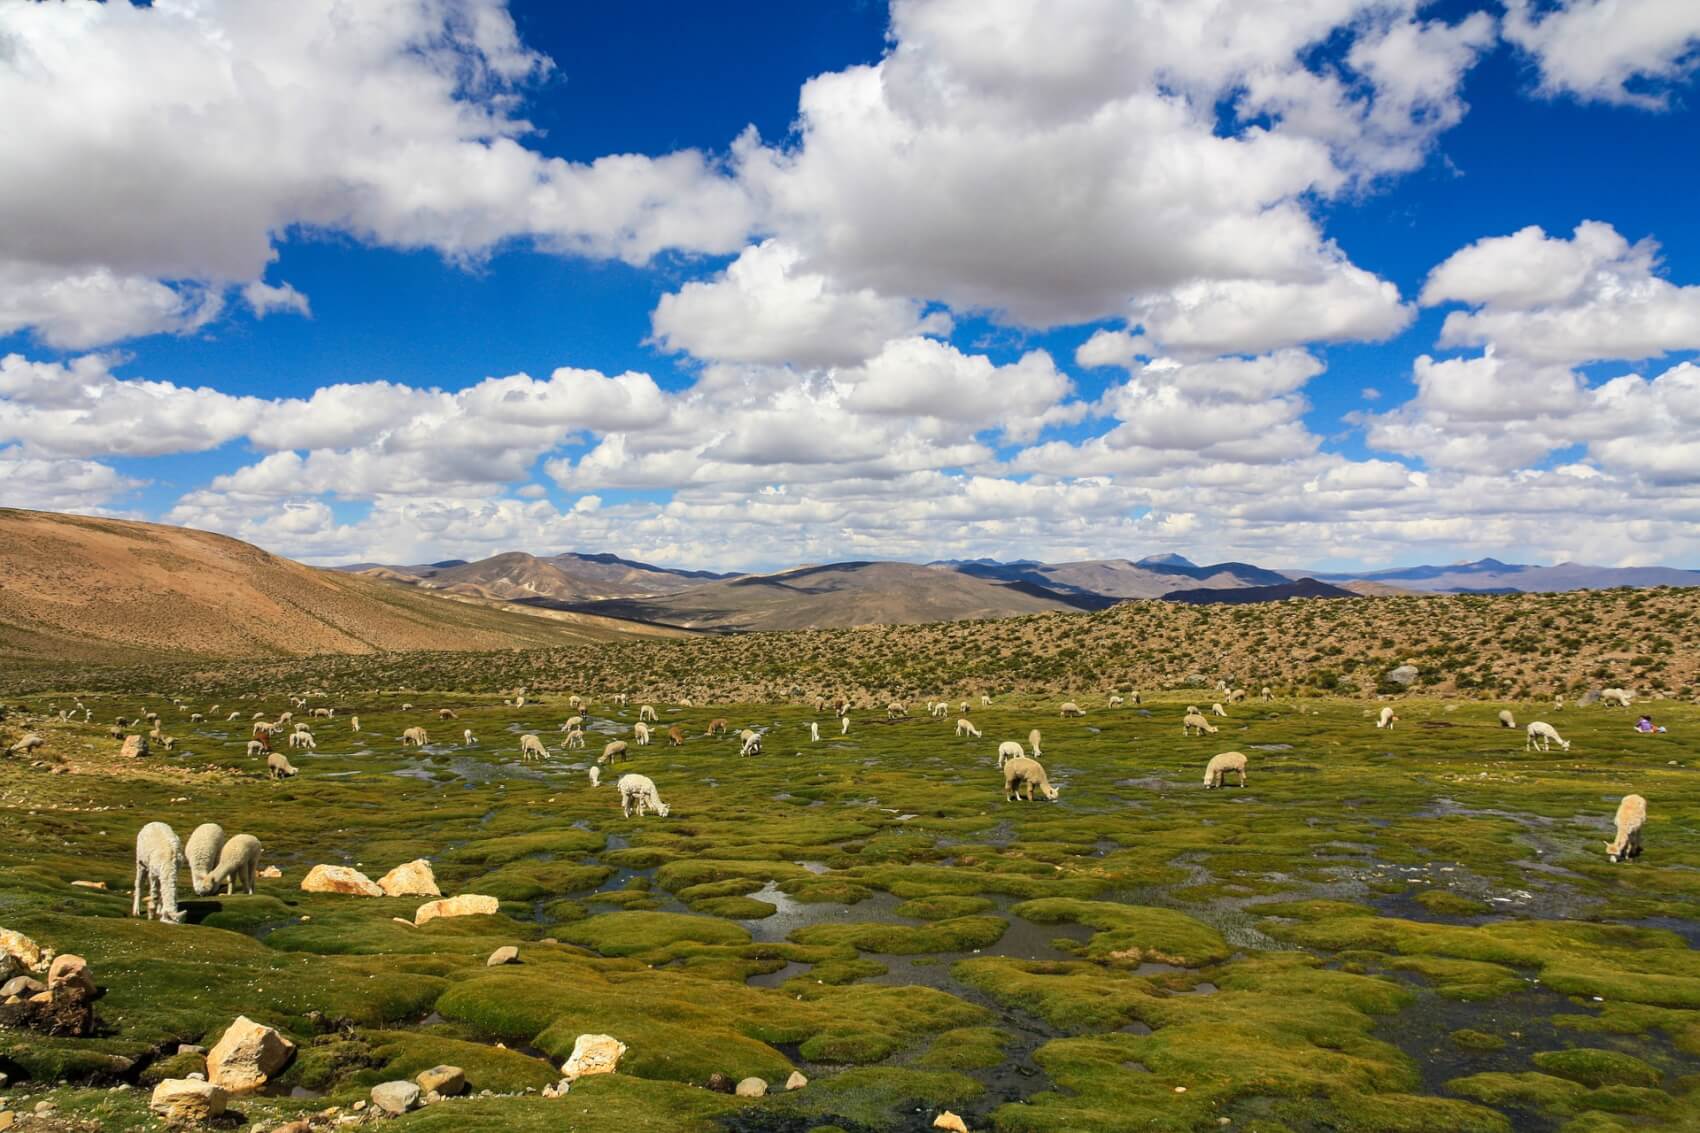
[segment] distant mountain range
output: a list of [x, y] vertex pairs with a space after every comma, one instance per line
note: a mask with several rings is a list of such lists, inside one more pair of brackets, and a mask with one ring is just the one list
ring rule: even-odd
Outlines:
[[1457, 593], [1546, 592], [1623, 587], [1700, 586], [1700, 571], [1661, 567], [1599, 567], [1569, 561], [1550, 566], [1507, 563], [1491, 558], [1448, 565], [1426, 565], [1358, 573], [1299, 571], [1283, 572], [1290, 578], [1306, 576], [1329, 582], [1363, 582], [1385, 584], [1411, 591]]
[[1546, 567], [1485, 560], [1446, 566], [1419, 566], [1361, 573], [1276, 570], [1238, 561], [1200, 565], [1178, 554], [1054, 563], [986, 559], [940, 560], [924, 564], [878, 561], [815, 564], [762, 574], [728, 574], [661, 567], [608, 554], [567, 553], [541, 557], [515, 551], [472, 562], [457, 559], [412, 567], [363, 563], [340, 569], [451, 595], [710, 632], [791, 629], [992, 618], [1037, 612], [1099, 609], [1126, 600], [1159, 598], [1190, 603], [1275, 601], [1298, 597], [1344, 598], [1422, 592], [1550, 591], [1621, 586], [1700, 585], [1700, 572], [1661, 568], [1609, 568], [1567, 563]]
[[1033, 561], [1003, 562], [986, 559], [916, 563], [864, 561], [809, 565], [771, 573], [742, 575], [666, 568], [604, 554], [561, 554], [545, 557], [509, 552], [474, 562], [457, 560], [414, 566], [359, 563], [340, 569], [447, 594], [709, 632], [795, 629], [996, 618], [1032, 613], [1101, 609], [1129, 599], [1173, 596], [1186, 601], [1207, 601], [1218, 595], [1265, 601], [1294, 596], [1354, 597], [1350, 591], [1310, 580], [1302, 586], [1281, 573], [1242, 563], [1195, 564], [1178, 555], [1051, 564]]

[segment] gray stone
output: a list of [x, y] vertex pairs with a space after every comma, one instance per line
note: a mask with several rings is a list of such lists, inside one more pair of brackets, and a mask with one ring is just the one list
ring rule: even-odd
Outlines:
[[25, 998], [46, 991], [48, 987], [42, 982], [32, 977], [20, 975], [10, 979], [0, 986], [0, 1001], [15, 996]]
[[373, 1105], [386, 1113], [398, 1116], [406, 1113], [418, 1104], [421, 1093], [420, 1086], [412, 1081], [398, 1081], [385, 1082], [371, 1089], [371, 1100]]
[[1384, 678], [1389, 682], [1397, 684], [1403, 687], [1408, 687], [1415, 683], [1419, 676], [1419, 671], [1416, 666], [1407, 664], [1397, 667], [1387, 672]]

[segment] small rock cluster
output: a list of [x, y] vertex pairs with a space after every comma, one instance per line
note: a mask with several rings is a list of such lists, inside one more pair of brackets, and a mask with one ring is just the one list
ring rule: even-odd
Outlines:
[[0, 1025], [59, 1036], [82, 1037], [94, 1032], [93, 1002], [99, 994], [92, 974], [84, 958], [68, 953], [55, 956], [51, 949], [43, 949], [30, 938], [13, 930], [0, 929]]

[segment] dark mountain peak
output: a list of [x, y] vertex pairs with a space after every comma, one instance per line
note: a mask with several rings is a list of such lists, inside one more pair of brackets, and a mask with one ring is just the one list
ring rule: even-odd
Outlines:
[[1278, 601], [1294, 598], [1315, 598], [1346, 599], [1359, 597], [1352, 592], [1309, 577], [1278, 584], [1229, 588], [1211, 588], [1178, 590], [1163, 594], [1162, 600], [1192, 604], [1245, 604]]
[[449, 569], [461, 566], [468, 565], [469, 560], [453, 559], [449, 559], [438, 562], [427, 564], [429, 566], [436, 569]]
[[629, 569], [694, 579], [717, 580], [738, 577], [737, 573], [728, 573], [663, 567], [641, 561], [628, 559], [611, 553], [563, 552], [549, 557], [556, 562], [579, 562], [621, 567]]

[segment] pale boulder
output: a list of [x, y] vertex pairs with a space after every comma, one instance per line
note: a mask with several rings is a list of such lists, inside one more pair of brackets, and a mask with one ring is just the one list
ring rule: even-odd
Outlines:
[[341, 894], [374, 897], [383, 896], [383, 890], [360, 871], [350, 867], [319, 864], [313, 867], [303, 879], [300, 886], [302, 891], [316, 893]]
[[478, 915], [493, 915], [498, 912], [499, 902], [495, 897], [473, 894], [465, 894], [426, 903], [417, 909], [414, 921], [415, 925], [422, 925], [439, 917], [452, 917]]
[[412, 896], [441, 897], [441, 892], [436, 883], [431, 865], [424, 859], [417, 859], [394, 868], [380, 878], [377, 884], [385, 896], [396, 897]]
[[422, 1092], [419, 1085], [410, 1081], [397, 1080], [383, 1083], [372, 1088], [370, 1096], [374, 1107], [389, 1115], [398, 1116], [406, 1113], [418, 1104]]
[[271, 1076], [286, 1066], [295, 1052], [295, 1044], [272, 1028], [239, 1015], [207, 1055], [207, 1074], [210, 1082], [232, 1093], [248, 1092], [264, 1086]]
[[947, 1110], [937, 1116], [932, 1123], [932, 1128], [949, 1131], [953, 1133], [968, 1133], [967, 1126], [961, 1117]]
[[766, 1081], [759, 1077], [752, 1076], [741, 1080], [735, 1088], [735, 1094], [740, 1097], [755, 1098], [763, 1097], [767, 1094], [768, 1088]]
[[149, 755], [149, 746], [146, 737], [139, 735], [127, 735], [124, 740], [119, 755], [126, 758], [139, 758]]
[[787, 1091], [800, 1089], [808, 1085], [808, 1078], [800, 1072], [794, 1070], [789, 1076], [784, 1084]]
[[224, 1088], [212, 1083], [188, 1079], [165, 1079], [156, 1086], [150, 1098], [149, 1107], [152, 1112], [173, 1124], [199, 1124], [221, 1116], [225, 1110], [229, 1094]]
[[493, 967], [517, 963], [519, 958], [519, 949], [515, 946], [504, 946], [494, 951], [487, 959], [487, 967]]
[[49, 991], [56, 991], [63, 987], [74, 987], [92, 995], [96, 989], [95, 983], [86, 961], [82, 957], [71, 954], [61, 954], [52, 961], [48, 974], [47, 987]]
[[576, 1040], [573, 1050], [561, 1070], [564, 1078], [571, 1082], [583, 1077], [615, 1072], [619, 1060], [626, 1050], [626, 1044], [608, 1035], [602, 1034], [580, 1034]]

